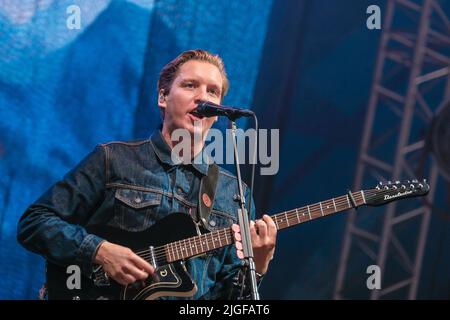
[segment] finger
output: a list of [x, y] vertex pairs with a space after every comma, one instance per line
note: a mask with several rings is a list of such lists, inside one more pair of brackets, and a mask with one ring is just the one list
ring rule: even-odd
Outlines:
[[243, 248], [242, 243], [238, 241], [234, 243], [236, 244], [235, 245], [237, 249], [238, 250], [242, 250]]
[[275, 223], [273, 219], [268, 215], [263, 215], [263, 220], [266, 222], [268, 233], [269, 236], [276, 235], [277, 231], [277, 228]]
[[140, 279], [142, 280], [147, 279], [148, 275], [149, 274], [144, 271], [143, 271], [135, 266], [136, 265], [129, 264], [123, 268], [124, 273], [128, 275], [131, 275], [135, 280]]
[[244, 255], [242, 250], [237, 250], [237, 255], [239, 259], [244, 259]]
[[134, 277], [128, 274], [121, 274], [116, 281], [123, 285], [126, 285], [134, 283], [137, 280]]
[[265, 238], [267, 235], [267, 227], [266, 223], [262, 220], [257, 220], [256, 223], [258, 229], [258, 233], [261, 238]]
[[241, 235], [240, 234], [240, 229], [239, 225], [235, 224], [233, 224], [231, 228], [233, 232], [233, 234], [235, 241], [241, 241], [242, 239]]
[[142, 270], [135, 268], [132, 273], [134, 278], [144, 280], [148, 278], [149, 274], [146, 272]]
[[137, 255], [135, 254], [134, 253], [131, 257], [131, 260], [137, 268], [144, 271], [149, 274], [153, 274], [154, 272], [154, 267], [149, 263]]
[[258, 234], [257, 236], [257, 234], [256, 225], [254, 221], [251, 221], [250, 224], [250, 234], [252, 241], [252, 242], [256, 239], [257, 239]]

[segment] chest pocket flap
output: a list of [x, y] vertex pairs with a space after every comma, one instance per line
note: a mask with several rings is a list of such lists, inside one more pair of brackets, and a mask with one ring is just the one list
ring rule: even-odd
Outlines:
[[116, 202], [114, 206], [114, 214], [112, 219], [109, 224], [120, 229], [130, 231], [142, 231], [150, 227], [160, 218], [159, 214], [162, 197], [161, 193], [152, 192], [148, 192], [132, 189], [117, 189], [115, 192], [115, 196]]
[[115, 194], [116, 199], [117, 199], [129, 206], [133, 208], [138, 209], [144, 208], [150, 206], [159, 205], [161, 202], [162, 195], [158, 193], [152, 192], [147, 192], [131, 189], [118, 189]]

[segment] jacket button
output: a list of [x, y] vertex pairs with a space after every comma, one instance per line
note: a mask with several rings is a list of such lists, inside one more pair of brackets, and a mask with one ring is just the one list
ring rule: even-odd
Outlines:
[[216, 224], [215, 220], [210, 220], [209, 223], [212, 227], [216, 226]]
[[139, 203], [137, 204], [141, 203], [142, 199], [141, 201], [141, 198], [137, 197], [135, 199], [135, 203]]

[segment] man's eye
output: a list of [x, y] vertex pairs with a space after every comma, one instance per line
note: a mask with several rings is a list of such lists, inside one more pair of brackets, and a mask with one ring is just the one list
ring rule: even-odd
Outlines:
[[194, 86], [194, 84], [192, 83], [186, 83], [185, 82], [184, 87], [191, 88], [195, 87]]
[[219, 94], [218, 90], [212, 89], [208, 91], [210, 92], [210, 93], [216, 96], [220, 95]]

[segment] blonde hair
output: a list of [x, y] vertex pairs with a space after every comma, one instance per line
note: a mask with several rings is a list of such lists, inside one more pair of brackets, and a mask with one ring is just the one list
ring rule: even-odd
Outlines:
[[204, 61], [212, 64], [218, 68], [222, 76], [222, 81], [223, 79], [221, 94], [221, 100], [225, 96], [227, 92], [229, 87], [229, 83], [225, 69], [223, 61], [219, 55], [215, 55], [205, 50], [200, 49], [196, 49], [183, 52], [173, 60], [164, 66], [161, 71], [158, 82], [158, 94], [163, 91], [164, 95], [169, 94], [173, 82], [177, 75], [178, 71], [183, 64], [191, 60]]

